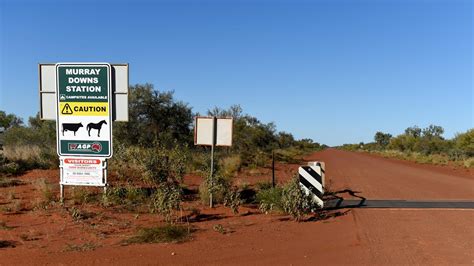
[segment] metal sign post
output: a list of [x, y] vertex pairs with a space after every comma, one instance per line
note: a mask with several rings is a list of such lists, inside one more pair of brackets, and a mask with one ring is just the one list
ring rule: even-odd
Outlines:
[[[232, 146], [232, 130], [233, 118], [218, 118], [213, 116], [211, 117], [195, 117], [195, 126], [194, 135], [195, 145], [211, 146], [211, 167], [209, 181], [209, 187], [212, 187], [214, 182], [213, 178], [214, 172], [214, 150], [216, 146]], [[210, 200], [210, 207], [213, 208], [213, 196], [210, 188], [209, 188]]]
[[[211, 155], [211, 161], [210, 180], [210, 184], [211, 188], [213, 184], [214, 164], [214, 149], [216, 142], [216, 129], [217, 131], [216, 124], [217, 124], [216, 121], [217, 121], [216, 117], [212, 117], [213, 128], [212, 133]], [[213, 208], [213, 196], [211, 190], [210, 193], [210, 207]]]
[[275, 157], [274, 150], [272, 150], [272, 186], [274, 189], [275, 185]]

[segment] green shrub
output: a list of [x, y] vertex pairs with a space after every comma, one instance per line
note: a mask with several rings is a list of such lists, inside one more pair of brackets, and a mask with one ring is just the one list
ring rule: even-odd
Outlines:
[[455, 147], [460, 150], [465, 154], [468, 156], [474, 156], [474, 129], [471, 129], [466, 132], [461, 134], [456, 135], [454, 139]]
[[223, 204], [227, 207], [230, 207], [233, 213], [238, 213], [238, 207], [242, 204], [241, 193], [241, 189], [238, 188], [232, 185], [232, 181], [228, 178], [223, 177], [220, 173], [216, 173], [211, 180], [209, 175], [204, 178], [204, 182], [201, 183], [199, 187], [199, 196], [201, 200], [204, 204], [209, 204], [210, 200], [210, 192], [212, 195], [213, 203], [219, 204]]
[[[231, 186], [230, 180], [224, 177], [218, 173], [215, 173], [211, 179], [209, 175], [204, 176], [204, 182], [202, 182], [199, 188], [199, 192], [200, 198], [203, 203], [209, 203], [210, 199], [209, 195], [212, 193], [213, 197], [213, 202], [219, 204], [224, 202], [226, 193], [228, 192]], [[206, 173], [207, 171], [203, 172]]]
[[270, 183], [270, 187], [266, 187], [258, 191], [256, 196], [256, 200], [259, 204], [259, 209], [264, 213], [269, 213], [275, 211], [283, 212], [283, 205], [282, 201], [283, 189], [279, 187], [272, 188]]
[[232, 187], [225, 193], [224, 200], [224, 206], [231, 208], [232, 212], [235, 214], [237, 214], [240, 206], [242, 202], [239, 189]]
[[142, 243], [178, 243], [186, 241], [190, 239], [191, 233], [191, 229], [185, 226], [166, 224], [168, 225], [140, 229], [136, 234], [136, 235], [124, 241], [125, 244]]
[[293, 178], [290, 182], [283, 187], [282, 194], [282, 199], [281, 197], [283, 211], [287, 214], [291, 215], [294, 219], [298, 221], [305, 215], [318, 210], [319, 206], [316, 202], [311, 195], [306, 195], [303, 191], [301, 187], [297, 178]]
[[259, 191], [256, 196], [260, 211], [264, 213], [268, 213], [276, 211], [291, 215], [294, 219], [298, 221], [306, 215], [312, 212], [316, 212], [320, 207], [314, 199], [312, 195], [306, 195], [302, 189], [297, 178], [293, 178], [290, 182], [281, 187], [270, 188]]
[[433, 154], [429, 156], [430, 158], [431, 163], [437, 165], [447, 165], [449, 161], [449, 157], [447, 155], [437, 154]]
[[14, 162], [9, 162], [6, 160], [2, 161], [4, 162], [0, 162], [0, 176], [5, 176], [18, 175], [22, 173], [23, 172], [18, 163]]
[[103, 205], [106, 206], [116, 205], [114, 206], [122, 205], [128, 209], [132, 210], [137, 206], [143, 204], [147, 202], [147, 195], [145, 191], [139, 188], [131, 186], [132, 185], [128, 185], [123, 187], [108, 187], [107, 191], [103, 197]]
[[98, 201], [98, 194], [93, 192], [88, 191], [86, 188], [82, 187], [72, 187], [71, 200], [72, 198], [73, 204], [83, 204], [90, 203]]
[[271, 159], [271, 154], [260, 150], [255, 153], [251, 162], [250, 166], [254, 168], [264, 167], [267, 166]]
[[169, 181], [181, 181], [186, 169], [187, 157], [185, 148], [178, 146], [176, 146], [170, 149], [167, 149], [159, 145], [151, 148], [133, 147], [127, 147], [122, 145], [118, 145], [114, 157], [111, 162], [112, 169], [119, 177], [119, 179], [131, 182], [137, 178], [137, 177], [147, 184], [153, 186], [159, 186], [161, 183]]
[[472, 158], [469, 158], [465, 160], [464, 161], [463, 163], [466, 168], [473, 168], [474, 166], [474, 158], [470, 157]]
[[264, 181], [256, 183], [257, 190], [264, 190], [271, 189], [273, 186], [272, 182], [267, 181]]
[[109, 171], [117, 176], [120, 181], [127, 182], [131, 182], [135, 180], [141, 179], [139, 175], [143, 172], [143, 168], [141, 167], [139, 159], [142, 155], [143, 150], [138, 147], [127, 147], [127, 146], [114, 143], [114, 155], [111, 159], [109, 165]]
[[203, 149], [198, 147], [195, 151], [191, 152], [190, 156], [190, 160], [188, 164], [187, 172], [190, 173], [198, 173], [207, 168], [210, 164], [210, 153], [207, 151]]
[[152, 197], [152, 212], [155, 212], [163, 216], [167, 222], [173, 222], [173, 211], [181, 209], [182, 195], [182, 191], [180, 186], [176, 183], [167, 182], [159, 186], [155, 192]]
[[284, 149], [280, 149], [275, 151], [275, 159], [277, 162], [290, 163], [297, 163], [301, 161], [302, 157], [305, 153], [305, 152], [301, 150], [294, 147], [289, 147], [291, 148]]
[[235, 155], [231, 156], [225, 157], [224, 158], [220, 160], [219, 169], [223, 175], [230, 178], [230, 177], [234, 177], [237, 173], [241, 169], [242, 165], [241, 159], [239, 155]]
[[449, 150], [448, 155], [450, 161], [461, 161], [465, 160], [468, 156], [467, 156], [466, 152], [458, 148], [453, 148]]

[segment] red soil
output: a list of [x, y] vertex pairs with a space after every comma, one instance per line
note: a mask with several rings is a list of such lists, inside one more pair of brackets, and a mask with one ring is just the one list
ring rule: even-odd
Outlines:
[[[211, 210], [199, 202], [187, 202], [186, 207], [198, 207], [207, 218], [191, 224], [197, 229], [191, 241], [179, 244], [142, 244], [123, 246], [120, 242], [133, 234], [138, 228], [161, 224], [161, 218], [155, 214], [142, 213], [137, 216], [133, 212], [112, 208], [104, 208], [92, 205], [74, 207], [96, 214], [93, 218], [74, 222], [70, 214], [73, 204], [67, 201], [65, 207], [51, 206], [47, 209], [33, 209], [41, 194], [32, 182], [41, 177], [57, 184], [59, 178], [57, 170], [34, 170], [20, 177], [26, 184], [20, 186], [0, 189], [0, 207], [12, 206], [12, 202], [17, 201], [15, 212], [0, 211], [0, 221], [13, 228], [9, 230], [0, 229], [0, 240], [9, 240], [16, 245], [12, 248], [0, 248], [0, 265], [35, 264], [68, 264], [75, 265], [104, 264], [133, 265], [152, 264], [219, 265], [223, 264], [296, 265], [335, 264], [472, 264], [474, 260], [474, 244], [474, 210], [376, 209], [355, 209], [334, 211], [331, 218], [321, 221], [295, 222], [282, 215], [263, 215], [253, 206], [242, 207], [239, 215], [233, 215], [229, 209], [219, 206]], [[321, 160], [326, 162], [326, 176], [333, 190], [348, 188], [359, 191], [361, 195], [369, 199], [474, 199], [474, 171], [445, 167], [421, 165], [369, 155], [330, 149], [307, 156], [307, 160]], [[241, 173], [236, 182], [251, 184], [271, 179], [270, 169], [259, 169], [263, 174]], [[296, 173], [297, 165], [283, 165], [277, 164], [277, 180], [282, 183]], [[92, 242], [96, 249], [85, 251], [70, 251], [73, 244], [79, 246]], [[201, 180], [196, 176], [187, 176], [184, 182], [191, 188], [197, 187]], [[222, 234], [212, 229], [219, 224], [227, 231]]]

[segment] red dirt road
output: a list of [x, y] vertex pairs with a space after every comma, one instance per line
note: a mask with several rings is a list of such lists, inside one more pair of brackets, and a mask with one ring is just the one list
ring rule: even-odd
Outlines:
[[416, 200], [452, 200], [465, 199], [474, 200], [474, 171], [465, 169], [450, 169], [447, 167], [414, 164], [415, 163], [383, 158], [362, 153], [354, 153], [330, 149], [319, 153], [316, 153], [305, 159], [310, 160], [320, 160], [326, 162], [327, 174], [333, 186], [333, 190], [338, 190], [349, 188], [355, 191], [360, 191], [363, 196], [369, 199], [393, 199]]
[[[61, 264], [84, 265], [94, 264], [135, 265], [268, 265], [337, 265], [346, 264], [398, 265], [402, 264], [445, 265], [461, 264], [470, 265], [474, 264], [474, 210], [426, 209], [360, 209], [340, 210], [344, 215], [326, 220], [297, 223], [289, 220], [285, 216], [260, 214], [254, 209], [245, 209], [248, 215], [234, 216], [227, 209], [220, 207], [204, 213], [218, 215], [216, 219], [200, 222], [192, 241], [180, 244], [152, 244], [121, 246], [115, 238], [103, 240], [100, 247], [92, 251], [76, 252], [62, 252], [57, 243], [62, 236], [52, 235], [49, 240], [41, 239], [38, 244], [23, 243], [15, 248], [0, 249], [0, 265], [23, 264]], [[329, 149], [309, 156], [308, 160], [318, 159], [326, 162], [326, 178], [331, 181], [333, 189], [350, 189], [369, 199], [421, 199], [425, 200], [464, 199], [474, 200], [474, 174], [472, 170], [454, 169], [447, 167], [424, 166], [362, 154]], [[0, 239], [13, 239], [18, 235], [17, 230], [33, 230], [52, 216], [36, 217], [31, 224], [21, 223], [21, 215], [9, 216], [0, 214], [0, 220], [19, 227], [9, 231], [0, 231]], [[67, 236], [68, 229], [90, 231], [88, 227], [58, 220], [56, 224], [61, 226], [66, 238], [77, 241], [88, 236]], [[222, 235], [212, 229], [215, 224], [220, 224], [230, 232]], [[53, 215], [53, 219], [61, 219], [58, 215]], [[51, 229], [51, 234], [59, 232]]]

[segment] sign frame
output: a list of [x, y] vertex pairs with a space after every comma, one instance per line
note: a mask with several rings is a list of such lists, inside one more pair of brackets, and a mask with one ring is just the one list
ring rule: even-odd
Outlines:
[[[97, 62], [77, 62], [79, 63], [71, 62], [61, 62], [55, 64], [56, 77], [55, 81], [56, 107], [56, 127], [57, 149], [57, 154], [61, 157], [65, 156], [78, 157], [94, 157], [111, 158], [113, 154], [113, 138], [112, 134], [113, 130], [112, 127], [113, 117], [112, 113], [113, 103], [112, 80], [112, 67], [109, 63]], [[108, 150], [108, 154], [80, 154], [68, 153], [62, 152], [61, 147], [61, 140], [59, 116], [60, 116], [60, 104], [59, 81], [59, 74], [58, 69], [65, 66], [78, 67], [91, 67], [98, 66], [107, 68], [107, 91], [108, 95], [107, 100], [109, 122], [107, 126], [109, 129]]]
[[[56, 69], [55, 67], [56, 63], [38, 63], [39, 84], [39, 92], [40, 120], [49, 120], [56, 121], [56, 109], [55, 105], [56, 99]], [[128, 122], [129, 118], [128, 102], [129, 92], [129, 63], [109, 63], [112, 67], [112, 80], [113, 102], [113, 121], [124, 122]]]

